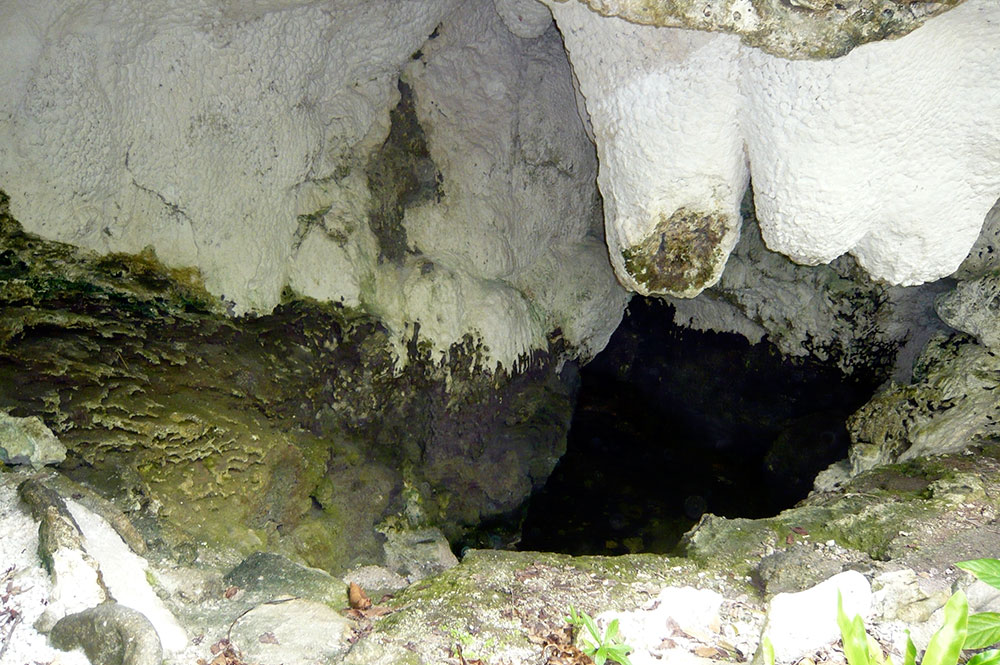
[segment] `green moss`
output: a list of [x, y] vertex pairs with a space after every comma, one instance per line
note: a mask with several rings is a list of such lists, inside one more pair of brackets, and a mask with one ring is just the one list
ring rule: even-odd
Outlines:
[[407, 249], [406, 231], [402, 224], [405, 207], [441, 197], [440, 175], [433, 163], [415, 109], [412, 90], [401, 80], [398, 85], [401, 99], [390, 115], [391, 124], [389, 135], [381, 148], [373, 155], [366, 169], [372, 204], [369, 213], [369, 225], [379, 244], [379, 260], [402, 261]]
[[652, 231], [643, 241], [622, 250], [625, 268], [646, 293], [657, 294], [688, 295], [705, 288], [721, 268], [722, 253], [719, 245], [726, 232], [728, 218], [724, 215], [681, 208], [668, 217], [661, 214]]

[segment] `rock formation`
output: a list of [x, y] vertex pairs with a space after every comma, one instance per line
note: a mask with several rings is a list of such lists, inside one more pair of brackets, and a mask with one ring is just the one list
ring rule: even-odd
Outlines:
[[600, 236], [600, 208], [593, 186], [596, 158], [576, 112], [569, 70], [558, 35], [544, 9], [525, 38], [511, 33], [490, 3], [444, 0], [402, 4], [387, 2], [259, 2], [244, 6], [210, 2], [97, 3], [84, 0], [65, 8], [47, 4], [4, 8], [0, 52], [5, 62], [0, 137], [0, 187], [11, 196], [12, 211], [29, 232], [104, 252], [138, 252], [150, 245], [168, 266], [199, 268], [210, 292], [232, 303], [235, 312], [270, 312], [287, 286], [302, 295], [366, 308], [391, 329], [398, 354], [417, 331], [439, 357], [468, 334], [483, 343], [489, 360], [510, 367], [557, 335], [588, 357], [601, 348], [619, 320], [626, 296], [610, 274]]
[[803, 264], [827, 263], [849, 251], [873, 278], [910, 286], [944, 277], [957, 269], [978, 236], [985, 215], [1000, 195], [1000, 97], [994, 77], [1000, 58], [996, 29], [1000, 8], [989, 0], [970, 0], [897, 40], [864, 45], [835, 60], [793, 61], [745, 46], [736, 36], [643, 25], [597, 14], [580, 3], [550, 3], [565, 41], [592, 126], [601, 165], [599, 182], [605, 201], [606, 231], [611, 260], [622, 283], [641, 293], [691, 297], [717, 282], [739, 236], [739, 203], [749, 178], [753, 179], [758, 220], [767, 246]]

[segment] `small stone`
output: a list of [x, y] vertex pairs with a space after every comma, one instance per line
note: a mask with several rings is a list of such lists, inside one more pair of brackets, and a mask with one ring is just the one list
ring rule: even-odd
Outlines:
[[162, 649], [158, 635], [149, 620], [141, 613], [116, 603], [105, 603], [95, 607], [64, 617], [53, 627], [50, 637], [52, 644], [58, 648], [66, 651], [81, 647], [94, 665], [162, 665]]
[[283, 602], [261, 604], [241, 617], [234, 626], [232, 632], [232, 642], [241, 652], [245, 661], [265, 665], [304, 665], [319, 662], [332, 662], [345, 654], [350, 645], [349, 641], [353, 633], [353, 624], [323, 603], [301, 599], [293, 599]]
[[66, 448], [39, 417], [18, 418], [0, 411], [0, 462], [13, 465], [22, 465], [29, 464], [37, 471], [46, 465], [60, 463], [66, 458]]

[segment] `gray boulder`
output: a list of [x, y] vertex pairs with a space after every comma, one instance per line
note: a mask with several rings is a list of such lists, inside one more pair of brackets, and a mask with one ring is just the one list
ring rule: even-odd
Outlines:
[[63, 618], [55, 624], [50, 635], [50, 642], [59, 649], [68, 650], [82, 648], [93, 665], [162, 665], [162, 648], [158, 635], [149, 620], [142, 614], [130, 608], [112, 602], [103, 604]]
[[0, 411], [0, 462], [13, 465], [22, 465], [29, 464], [37, 471], [46, 465], [61, 463], [66, 457], [66, 448], [40, 418], [34, 416], [25, 418], [14, 417]]

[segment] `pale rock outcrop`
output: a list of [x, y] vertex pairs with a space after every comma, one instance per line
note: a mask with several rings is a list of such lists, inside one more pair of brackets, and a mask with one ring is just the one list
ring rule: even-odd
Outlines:
[[970, 0], [902, 38], [860, 47], [840, 59], [825, 61], [789, 61], [743, 45], [736, 36], [636, 25], [614, 17], [602, 17], [578, 3], [549, 3], [564, 37], [592, 123], [601, 163], [599, 183], [605, 199], [606, 229], [612, 263], [622, 283], [640, 292], [691, 297], [717, 281], [738, 234], [738, 202], [749, 173], [753, 179], [758, 220], [767, 246], [805, 264], [826, 263], [849, 251], [872, 277], [907, 286], [953, 273], [976, 240], [985, 215], [1000, 194], [1000, 93], [994, 77], [1000, 69], [1000, 40], [995, 39], [1000, 7], [988, 0]]
[[452, 0], [408, 4], [336, 2], [321, 7], [309, 2], [259, 2], [241, 8], [211, 1], [98, 3], [81, 0], [66, 6], [50, 3], [8, 5], [4, 10], [0, 52], [5, 60], [2, 112], [8, 119], [0, 124], [0, 187], [10, 192], [12, 212], [30, 232], [103, 251], [138, 251], [151, 244], [168, 264], [200, 266], [210, 290], [236, 303], [237, 310], [268, 309], [276, 303], [283, 285], [298, 214], [315, 187], [355, 153], [367, 151], [384, 140], [398, 69], [456, 3]]
[[770, 639], [773, 646], [776, 662], [794, 662], [804, 653], [808, 653], [834, 641], [839, 637], [837, 618], [838, 596], [842, 598], [844, 612], [850, 617], [857, 615], [867, 616], [871, 612], [872, 594], [870, 583], [861, 573], [852, 570], [841, 573], [809, 589], [796, 593], [779, 593], [770, 600], [762, 635]]
[[361, 307], [379, 316], [395, 337], [400, 357], [414, 337], [427, 343], [436, 358], [468, 339], [482, 347], [485, 365], [511, 365], [544, 347], [556, 329], [584, 356], [600, 350], [617, 324], [626, 298], [602, 256], [594, 179], [596, 160], [576, 112], [569, 68], [546, 8], [523, 2], [440, 0], [412, 3], [334, 1], [329, 3], [264, 1], [238, 5], [210, 0], [141, 3], [78, 0], [68, 5], [10, 5], [0, 10], [0, 54], [8, 65], [0, 75], [6, 94], [0, 104], [0, 188], [10, 194], [12, 212], [29, 232], [105, 252], [137, 252], [150, 245], [167, 265], [199, 267], [210, 292], [231, 302], [235, 313], [271, 311], [288, 285], [299, 294]]

